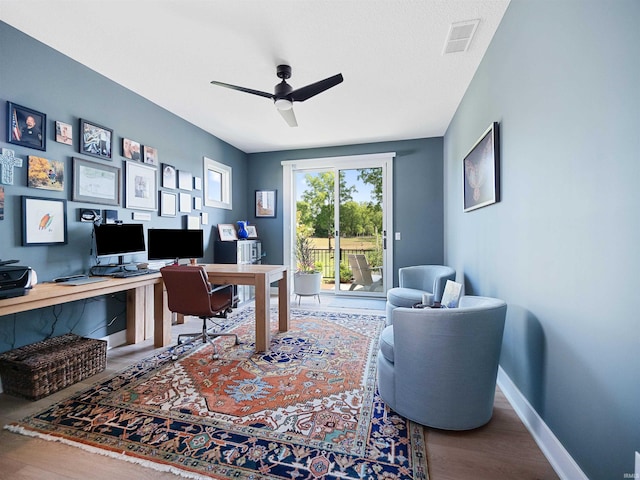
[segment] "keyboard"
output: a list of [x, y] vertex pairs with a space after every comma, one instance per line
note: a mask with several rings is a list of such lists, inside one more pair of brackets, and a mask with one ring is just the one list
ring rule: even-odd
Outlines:
[[159, 273], [159, 270], [151, 269], [138, 269], [136, 270], [128, 270], [117, 272], [112, 275], [113, 278], [126, 278], [138, 276], [142, 275], [146, 275], [155, 273]]

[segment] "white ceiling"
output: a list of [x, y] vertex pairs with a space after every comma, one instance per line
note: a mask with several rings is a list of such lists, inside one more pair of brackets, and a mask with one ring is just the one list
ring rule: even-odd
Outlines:
[[[443, 136], [487, 48], [510, 0], [90, 0], [0, 0], [0, 19], [247, 153]], [[271, 100], [209, 84], [212, 79], [271, 93], [277, 82], [276, 64], [288, 63], [294, 72], [288, 81], [294, 89], [342, 72], [345, 82], [293, 107], [299, 126], [291, 129], [281, 118]], [[467, 52], [442, 55], [451, 23], [481, 19]]]

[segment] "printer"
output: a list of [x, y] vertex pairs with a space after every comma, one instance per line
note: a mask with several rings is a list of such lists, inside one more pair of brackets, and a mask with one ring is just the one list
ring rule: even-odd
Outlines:
[[37, 283], [36, 274], [30, 267], [26, 266], [7, 265], [10, 261], [0, 262], [0, 299], [15, 297], [28, 294], [29, 290]]

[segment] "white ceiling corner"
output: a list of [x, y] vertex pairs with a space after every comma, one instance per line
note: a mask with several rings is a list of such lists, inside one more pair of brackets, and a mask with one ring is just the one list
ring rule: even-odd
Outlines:
[[[509, 0], [156, 0], [0, 0], [0, 19], [247, 153], [443, 136], [507, 8]], [[288, 81], [295, 89], [341, 72], [345, 82], [304, 102], [293, 104], [299, 126], [291, 129], [279, 115], [271, 100], [211, 85], [211, 79], [272, 93], [277, 82], [276, 66], [282, 62], [292, 66], [292, 76]], [[453, 23], [481, 20], [466, 51], [443, 55], [443, 47]]]

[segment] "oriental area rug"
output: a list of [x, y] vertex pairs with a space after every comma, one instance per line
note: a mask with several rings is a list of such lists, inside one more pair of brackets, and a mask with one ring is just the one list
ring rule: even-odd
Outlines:
[[241, 344], [235, 347], [232, 337], [219, 337], [216, 342], [220, 359], [212, 360], [213, 346], [200, 343], [175, 347], [143, 361], [34, 415], [6, 427], [11, 431], [65, 443], [189, 478], [242, 479], [428, 479], [423, 428], [387, 409], [376, 391], [376, 360], [379, 336], [385, 324], [383, 315], [338, 313], [291, 308], [290, 331], [281, 333], [277, 331], [277, 309], [272, 310], [272, 338], [270, 352], [254, 352], [254, 311], [251, 307], [233, 312], [224, 322], [223, 329], [237, 334]]

